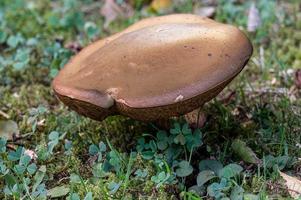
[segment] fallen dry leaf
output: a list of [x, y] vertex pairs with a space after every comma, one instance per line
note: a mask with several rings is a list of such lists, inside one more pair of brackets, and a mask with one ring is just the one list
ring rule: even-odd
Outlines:
[[13, 140], [13, 138], [18, 135], [19, 135], [19, 130], [18, 125], [15, 121], [9, 120], [5, 120], [1, 121], [0, 119], [0, 137], [5, 138], [8, 140]]
[[206, 114], [201, 111], [200, 112], [197, 108], [196, 110], [191, 111], [193, 112], [188, 113], [184, 116], [187, 122], [191, 127], [196, 128], [202, 128], [205, 124], [207, 119]]
[[151, 8], [158, 12], [162, 11], [169, 8], [172, 4], [172, 1], [170, 0], [153, 0], [151, 4]]
[[208, 6], [204, 7], [195, 7], [193, 13], [200, 16], [204, 17], [208, 17], [213, 18], [216, 10], [217, 9], [213, 6]]
[[133, 15], [134, 13], [133, 9], [132, 8], [129, 4], [123, 3], [122, 5], [118, 5], [114, 0], [105, 0], [105, 2], [103, 6], [100, 11], [101, 15], [105, 17], [105, 21], [104, 26], [106, 28], [108, 28], [109, 24], [113, 21], [119, 17], [122, 17], [127, 18]]
[[115, 20], [122, 12], [121, 8], [116, 4], [114, 0], [106, 0], [104, 5], [101, 9], [100, 11], [101, 15], [105, 17], [105, 21], [104, 26], [105, 27], [107, 28], [111, 22]]
[[286, 185], [288, 189], [289, 194], [295, 199], [297, 199], [301, 197], [301, 181], [299, 180], [295, 177], [290, 176], [282, 172], [279, 172], [281, 177], [286, 181]]
[[247, 30], [250, 32], [255, 32], [260, 25], [261, 24], [261, 20], [259, 12], [257, 8], [256, 7], [255, 3], [252, 3], [252, 4], [249, 11], [248, 15]]
[[301, 69], [298, 69], [295, 73], [295, 84], [298, 89], [301, 89]]

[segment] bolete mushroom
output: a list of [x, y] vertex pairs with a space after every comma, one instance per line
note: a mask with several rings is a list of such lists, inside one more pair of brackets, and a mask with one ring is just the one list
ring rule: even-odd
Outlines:
[[176, 14], [145, 19], [138, 22], [121, 32], [93, 43], [74, 56], [59, 73], [53, 81], [53, 88], [55, 93], [62, 102], [78, 113], [96, 120], [102, 120], [110, 115], [121, 114], [141, 121], [155, 120], [185, 114], [199, 107], [216, 96], [244, 67], [252, 54], [252, 46], [249, 40], [239, 29], [232, 26], [216, 22], [210, 19], [188, 14]]

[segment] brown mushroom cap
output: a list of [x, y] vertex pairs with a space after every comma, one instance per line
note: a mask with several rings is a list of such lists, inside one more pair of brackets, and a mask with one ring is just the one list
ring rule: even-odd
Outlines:
[[70, 61], [60, 72], [53, 82], [53, 88], [58, 97], [67, 105], [79, 113], [100, 121], [109, 115], [122, 114], [140, 120], [153, 120], [187, 113], [200, 106], [214, 97], [242, 70], [252, 53], [252, 45], [245, 35], [238, 29], [232, 26], [219, 23], [210, 19], [188, 14], [177, 14], [146, 19], [140, 21], [121, 32], [92, 44], [85, 48]]

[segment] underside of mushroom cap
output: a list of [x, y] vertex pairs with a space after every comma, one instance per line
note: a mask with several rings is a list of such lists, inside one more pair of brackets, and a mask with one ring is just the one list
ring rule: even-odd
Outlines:
[[[83, 50], [70, 61], [53, 81], [53, 87], [55, 92], [64, 103], [80, 113], [97, 120], [101, 120], [110, 115], [119, 113], [140, 120], [153, 120], [157, 118], [163, 118], [186, 113], [200, 106], [214, 97], [240, 72], [252, 54], [252, 46], [244, 34], [238, 28], [193, 15], [180, 14], [147, 19], [137, 23], [120, 33], [94, 43]], [[87, 105], [103, 110], [96, 116], [89, 115]]]

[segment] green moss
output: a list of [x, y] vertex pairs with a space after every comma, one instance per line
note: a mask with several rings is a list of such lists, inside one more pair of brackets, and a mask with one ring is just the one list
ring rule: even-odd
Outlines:
[[[181, 187], [176, 184], [164, 185], [158, 189], [151, 179], [161, 168], [153, 161], [148, 161], [138, 156], [131, 168], [129, 181], [126, 188], [122, 183], [115, 195], [110, 194], [108, 186], [112, 181], [119, 183], [125, 181], [127, 166], [122, 166], [122, 172], [111, 171], [101, 179], [94, 177], [92, 171], [93, 156], [89, 155], [89, 145], [109, 140], [114, 149], [121, 153], [127, 162], [129, 153], [135, 150], [137, 138], [144, 133], [157, 134], [153, 124], [140, 122], [121, 116], [112, 116], [101, 122], [94, 121], [78, 115], [67, 108], [55, 98], [51, 88], [52, 73], [60, 69], [73, 53], [65, 47], [68, 42], [77, 42], [84, 46], [91, 41], [84, 29], [84, 23], [91, 20], [101, 28], [105, 19], [99, 17], [98, 9], [90, 13], [83, 13], [80, 8], [93, 2], [89, 0], [79, 1], [56, 1], [42, 0], [34, 3], [34, 10], [28, 10], [25, 5], [28, 1], [20, 0], [2, 0], [0, 4], [0, 33], [5, 32], [6, 36], [0, 45], [0, 110], [8, 115], [10, 119], [17, 122], [22, 137], [15, 141], [9, 141], [11, 148], [21, 146], [39, 153], [47, 151], [48, 135], [53, 130], [65, 135], [54, 148], [54, 153], [45, 159], [38, 159], [37, 166], [47, 165], [47, 174], [44, 181], [48, 189], [61, 185], [67, 185], [83, 199], [88, 190], [101, 199], [124, 198], [133, 199], [143, 198], [166, 199], [177, 199]], [[245, 69], [217, 99], [205, 105], [203, 110], [207, 115], [207, 121], [202, 129], [204, 145], [192, 155], [191, 162], [195, 173], [185, 180], [178, 178], [178, 183], [188, 187], [195, 184], [199, 161], [203, 159], [216, 158], [226, 164], [241, 161], [234, 156], [230, 147], [233, 140], [239, 138], [248, 144], [260, 160], [267, 155], [297, 157], [301, 156], [300, 148], [295, 145], [300, 141], [301, 110], [300, 91], [296, 90], [291, 94], [281, 94], [280, 89], [291, 89], [294, 83], [294, 74], [285, 74], [290, 69], [299, 69], [301, 65], [301, 54], [300, 49], [301, 31], [300, 14], [298, 10], [300, 3], [287, 3], [292, 9], [278, 8], [284, 11], [284, 20], [274, 16], [274, 2], [269, 2], [270, 7], [261, 2], [257, 5], [261, 12], [273, 16], [264, 18], [263, 23], [256, 34], [248, 34], [254, 45], [254, 54]], [[254, 166], [240, 183], [246, 192], [259, 193], [263, 196], [277, 194], [277, 199], [288, 197], [285, 191], [271, 190], [268, 186], [285, 187], [277, 184], [279, 177], [275, 170]], [[251, 2], [243, 4], [220, 0], [216, 15], [217, 20], [230, 23], [245, 28], [247, 21], [246, 12]], [[146, 15], [138, 10], [131, 19], [114, 21], [106, 31], [100, 28], [99, 38], [122, 30]], [[12, 66], [18, 50], [30, 50], [30, 60], [24, 68], [16, 70]], [[16, 47], [9, 47], [6, 38], [20, 33], [24, 41]], [[190, 0], [173, 7], [178, 12], [192, 11], [194, 5]], [[137, 169], [146, 169], [149, 174], [142, 180], [136, 179], [134, 174]], [[82, 177], [81, 183], [71, 183], [69, 178], [74, 173]], [[46, 112], [33, 115], [32, 111], [40, 106], [45, 106]], [[72, 143], [71, 153], [66, 155], [65, 144], [66, 140]], [[26, 44], [32, 37], [38, 42], [31, 46]], [[0, 177], [0, 189], [6, 185]], [[270, 84], [272, 79], [276, 79], [276, 83]], [[276, 92], [265, 91], [266, 88]], [[237, 91], [230, 97], [232, 91]], [[293, 173], [295, 168], [289, 168]], [[169, 166], [172, 171], [174, 166]], [[1, 116], [1, 120], [6, 118]]]

